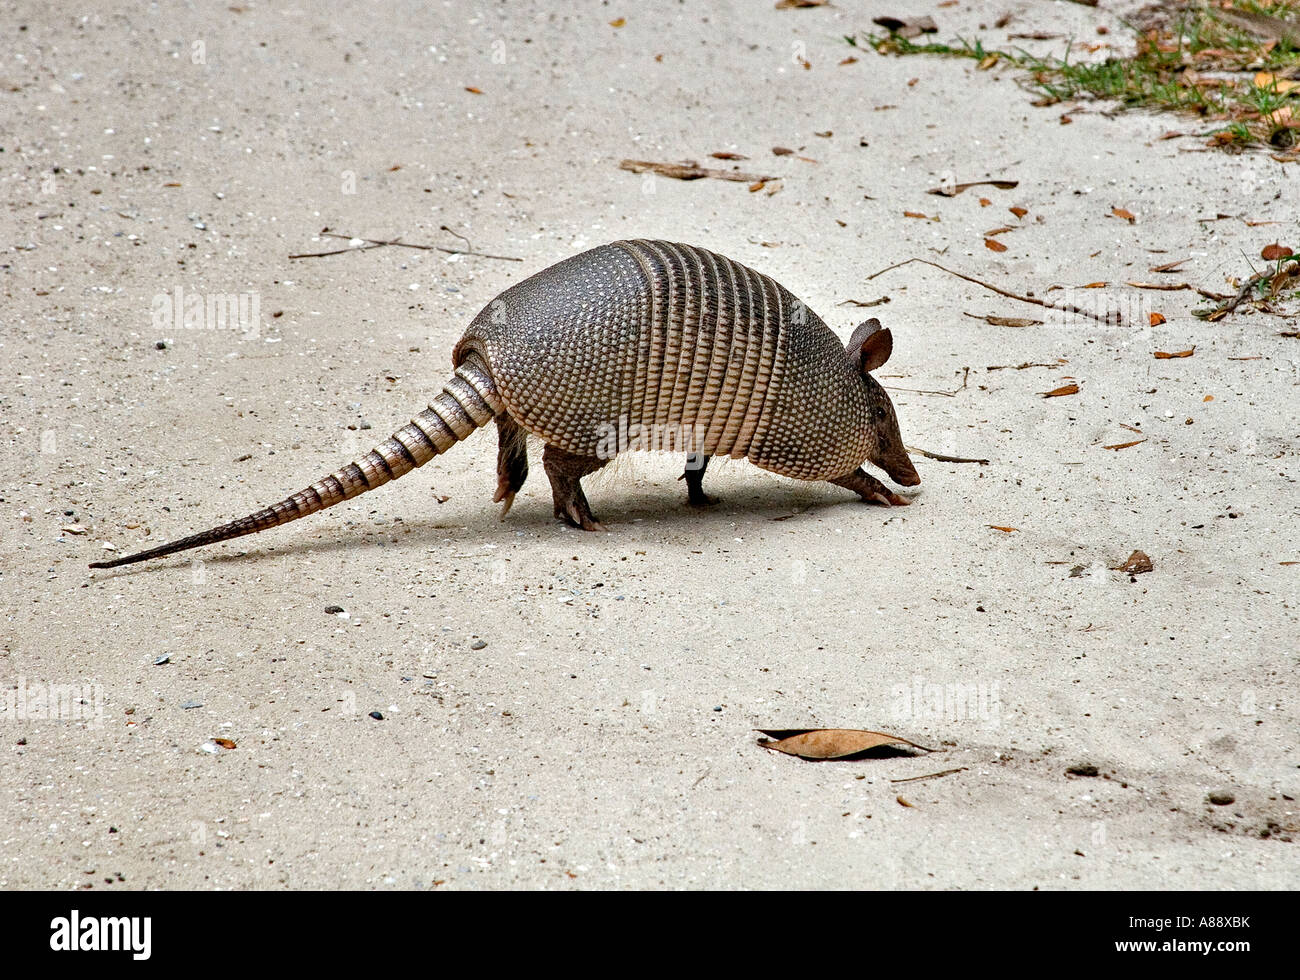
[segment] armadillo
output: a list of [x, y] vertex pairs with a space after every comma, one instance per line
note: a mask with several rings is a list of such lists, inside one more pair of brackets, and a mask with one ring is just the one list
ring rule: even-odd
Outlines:
[[475, 317], [453, 350], [454, 373], [426, 409], [370, 452], [287, 498], [233, 522], [131, 555], [90, 565], [107, 569], [213, 544], [289, 523], [388, 483], [435, 458], [491, 421], [499, 431], [496, 495], [504, 516], [528, 475], [527, 435], [544, 440], [543, 467], [551, 483], [555, 516], [578, 529], [601, 530], [579, 482], [622, 451], [671, 447], [689, 453], [684, 477], [693, 506], [716, 502], [701, 489], [710, 456], [744, 457], [765, 470], [804, 481], [827, 481], [885, 506], [909, 503], [860, 468], [868, 460], [904, 487], [921, 483], [904, 446], [891, 400], [871, 374], [892, 352], [892, 333], [873, 318], [857, 327], [844, 347], [822, 320], [775, 280], [702, 247], [638, 239], [607, 244], [568, 258], [506, 289]]

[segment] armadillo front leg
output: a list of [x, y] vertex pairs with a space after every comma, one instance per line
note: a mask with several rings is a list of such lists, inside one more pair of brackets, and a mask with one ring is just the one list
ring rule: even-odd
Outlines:
[[705, 454], [693, 453], [687, 457], [684, 473], [681, 478], [686, 481], [688, 492], [688, 504], [693, 507], [700, 508], [714, 505], [719, 502], [718, 498], [705, 493], [702, 488], [703, 477], [711, 456]]
[[527, 432], [505, 411], [496, 416], [499, 440], [498, 463], [498, 483], [493, 500], [494, 504], [504, 502], [500, 517], [504, 519], [511, 507], [516, 494], [522, 487], [528, 474], [527, 445]]
[[589, 531], [605, 530], [592, 513], [580, 483], [581, 478], [601, 468], [609, 461], [598, 457], [573, 454], [548, 443], [543, 452], [543, 466], [552, 486], [555, 516], [573, 526]]
[[879, 481], [859, 468], [849, 475], [829, 482], [858, 493], [864, 502], [880, 503], [886, 506], [904, 506], [911, 504], [909, 500], [889, 490]]

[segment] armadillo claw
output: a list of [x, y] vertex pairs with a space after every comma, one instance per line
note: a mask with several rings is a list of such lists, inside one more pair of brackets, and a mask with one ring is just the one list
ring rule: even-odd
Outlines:
[[504, 521], [511, 508], [516, 495], [514, 492], [504, 492], [499, 488], [493, 502], [503, 502], [503, 506], [498, 519]]

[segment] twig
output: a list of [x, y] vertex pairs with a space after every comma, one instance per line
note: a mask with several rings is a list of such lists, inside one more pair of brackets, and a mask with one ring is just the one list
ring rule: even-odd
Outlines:
[[[457, 249], [440, 246], [404, 242], [399, 239], [375, 240], [329, 232], [326, 228], [320, 233], [322, 237], [326, 237], [347, 240], [357, 240], [367, 243], [366, 247], [358, 247], [324, 252], [289, 255], [290, 259], [321, 257], [372, 248], [391, 246], [403, 247], [421, 250], [429, 250], [452, 254], [467, 255], [505, 261], [522, 262], [522, 258], [490, 254], [466, 249]], [[443, 225], [440, 230], [451, 231]]]
[[1240, 288], [1235, 296], [1212, 311], [1205, 318], [1209, 321], [1215, 321], [1235, 311], [1238, 307], [1253, 290], [1257, 284], [1270, 274], [1269, 270], [1264, 270], [1250, 277]]
[[1122, 321], [1122, 315], [1117, 311], [1102, 315], [1068, 304], [1058, 305], [1033, 297], [1020, 295], [947, 268], [924, 258], [913, 257], [881, 270], [865, 278], [869, 281], [883, 274], [913, 262], [929, 265], [939, 270], [990, 290], [1011, 299], [1045, 308], [1072, 313], [1090, 318], [1102, 323], [1119, 325]]
[[626, 159], [620, 162], [619, 168], [635, 173], [652, 172], [661, 176], [684, 180], [694, 180], [704, 178], [709, 178], [748, 183], [761, 183], [780, 179], [780, 177], [700, 167], [692, 161], [682, 164], [665, 163]]
[[981, 465], [988, 465], [991, 461], [987, 459], [966, 458], [953, 456], [931, 452], [927, 450], [916, 447], [905, 447], [908, 452], [919, 454], [938, 461], [954, 463], [977, 463]]
[[960, 767], [920, 776], [897, 779], [891, 779], [890, 783], [900, 783], [923, 780], [942, 777], [964, 771], [967, 771], [967, 767]]

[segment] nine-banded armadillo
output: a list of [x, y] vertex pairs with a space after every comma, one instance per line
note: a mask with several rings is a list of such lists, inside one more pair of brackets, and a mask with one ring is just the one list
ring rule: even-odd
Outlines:
[[505, 290], [477, 315], [453, 351], [455, 373], [426, 409], [368, 454], [276, 504], [228, 524], [126, 557], [92, 564], [91, 568], [108, 568], [184, 551], [288, 523], [380, 486], [420, 466], [494, 419], [499, 435], [497, 502], [504, 502], [503, 517], [527, 476], [526, 438], [530, 432], [546, 442], [542, 463], [552, 485], [555, 516], [586, 530], [599, 530], [579, 481], [625, 449], [671, 448], [690, 453], [685, 474], [691, 504], [711, 503], [700, 484], [710, 455], [744, 456], [763, 469], [798, 479], [827, 481], [857, 492], [863, 500], [898, 505], [909, 502], [860, 469], [864, 460], [876, 464], [905, 487], [921, 482], [903, 446], [892, 402], [868, 372], [885, 363], [892, 349], [892, 334], [873, 319], [857, 327], [845, 348], [819, 318], [776, 281], [706, 249], [681, 244], [639, 240], [611, 243], [566, 259]]

